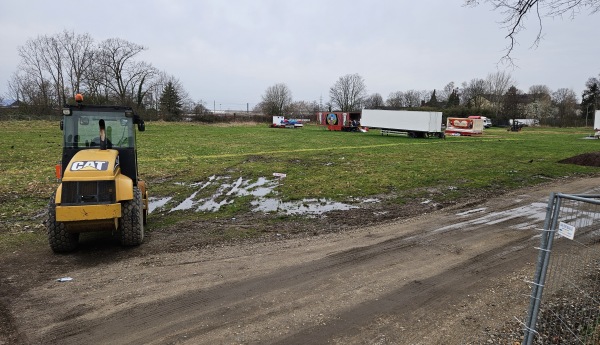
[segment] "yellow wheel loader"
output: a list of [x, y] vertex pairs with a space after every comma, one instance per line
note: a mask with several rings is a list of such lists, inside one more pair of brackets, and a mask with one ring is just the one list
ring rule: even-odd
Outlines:
[[138, 173], [136, 142], [136, 125], [139, 132], [145, 130], [144, 121], [138, 117], [130, 107], [112, 106], [84, 105], [81, 95], [76, 96], [77, 105], [66, 105], [63, 109], [63, 118], [60, 125], [63, 132], [63, 150], [61, 162], [55, 171], [61, 182], [49, 203], [46, 225], [50, 247], [55, 252], [69, 252], [77, 249], [80, 232], [110, 231], [118, 236], [123, 246], [135, 246], [142, 243], [148, 210], [148, 194], [145, 182], [139, 178]]

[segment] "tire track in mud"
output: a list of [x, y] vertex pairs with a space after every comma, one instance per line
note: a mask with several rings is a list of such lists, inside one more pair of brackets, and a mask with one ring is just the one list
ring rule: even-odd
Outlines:
[[[249, 280], [223, 284], [203, 291], [194, 291], [156, 302], [137, 306], [110, 316], [105, 320], [77, 322], [74, 326], [67, 324], [52, 330], [44, 336], [44, 341], [66, 344], [78, 344], [87, 339], [99, 339], [107, 336], [108, 330], [118, 336], [136, 329], [144, 330], [133, 342], [149, 342], [166, 333], [171, 333], [168, 329], [175, 330], [185, 328], [190, 324], [202, 323], [202, 319], [223, 319], [230, 309], [240, 308], [244, 301], [257, 296], [269, 294], [273, 291], [310, 284], [319, 277], [325, 277], [344, 269], [352, 269], [360, 261], [371, 260], [382, 255], [389, 255], [394, 249], [398, 250], [415, 245], [415, 240], [405, 242], [404, 236], [366, 247], [352, 248], [345, 252], [335, 253], [313, 262], [309, 262], [295, 267], [282, 269], [270, 275], [257, 277]], [[200, 328], [194, 332], [201, 334], [224, 326], [220, 324]], [[153, 329], [152, 334], [148, 334], [148, 329]], [[174, 321], [173, 316], [179, 320]]]
[[[408, 280], [395, 290], [376, 299], [362, 302], [345, 310], [335, 312], [335, 317], [328, 321], [326, 326], [315, 326], [297, 330], [292, 329], [293, 334], [283, 339], [280, 343], [312, 343], [347, 333], [382, 313], [421, 307], [426, 301], [437, 301], [431, 295], [450, 288], [458, 289], [469, 286], [462, 277], [478, 275], [472, 270], [486, 269], [492, 259], [531, 237], [530, 232], [515, 232], [509, 237], [504, 231], [491, 235], [483, 231], [458, 229], [437, 234], [431, 229], [424, 232], [417, 230], [370, 245], [361, 246], [327, 254], [319, 259], [294, 266], [280, 269], [274, 273], [241, 281], [222, 284], [208, 289], [192, 291], [154, 302], [139, 305], [98, 320], [83, 320], [85, 315], [74, 322], [66, 323], [47, 332], [43, 337], [45, 343], [78, 344], [90, 339], [101, 339], [106, 343], [153, 343], [160, 339], [159, 343], [198, 339], [212, 332], [224, 331], [238, 324], [245, 324], [286, 317], [290, 310], [286, 309], [288, 305], [274, 306], [265, 301], [265, 296], [279, 296], [283, 290], [290, 296], [302, 296], [309, 299], [318, 295], [332, 278], [350, 276], [355, 271], [366, 271], [409, 263], [425, 250], [441, 258], [451, 256], [463, 263], [440, 274], [418, 280]], [[457, 247], [466, 246], [466, 242], [481, 242], [489, 240], [495, 236], [499, 243], [509, 243], [470, 259]], [[292, 301], [290, 308], [304, 308]]]
[[[427, 279], [415, 280], [375, 300], [370, 300], [339, 313], [337, 318], [324, 325], [304, 329], [299, 332], [278, 340], [271, 344], [312, 344], [328, 342], [338, 337], [352, 337], [359, 334], [370, 322], [381, 316], [388, 314], [402, 315], [407, 323], [405, 329], [410, 329], [411, 314], [421, 309], [435, 310], [446, 306], [454, 301], [461, 301], [468, 293], [473, 293], [472, 286], [478, 284], [480, 279], [495, 276], [501, 276], [514, 270], [519, 264], [523, 264], [523, 254], [530, 256], [527, 252], [520, 255], [514, 255], [509, 258], [503, 255], [505, 248], [522, 244], [523, 239], [519, 238], [504, 246], [496, 248], [472, 258], [459, 265]], [[406, 338], [407, 343], [420, 343], [428, 334], [405, 332], [410, 335], [410, 341]], [[430, 333], [431, 329], [424, 331]]]

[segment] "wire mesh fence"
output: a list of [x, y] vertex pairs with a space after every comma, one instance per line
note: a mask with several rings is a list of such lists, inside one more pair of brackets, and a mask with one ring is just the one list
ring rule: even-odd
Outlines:
[[[538, 258], [533, 267], [528, 265], [492, 283], [493, 289], [484, 291], [468, 301], [475, 302], [481, 297], [485, 304], [475, 303], [475, 307], [458, 316], [458, 330], [449, 331], [447, 335], [434, 341], [408, 339], [406, 344], [486, 345], [491, 344], [513, 345], [570, 344], [600, 345], [600, 195], [572, 195], [556, 193], [550, 195], [546, 208], [545, 219], [542, 226], [541, 220], [536, 224], [541, 238], [537, 247]], [[478, 320], [482, 323], [473, 327], [467, 322], [471, 319]], [[486, 322], [485, 315], [496, 315], [493, 322]], [[504, 317], [500, 318], [493, 312], [501, 308]], [[532, 267], [536, 271], [532, 280]]]
[[533, 281], [529, 307], [524, 325], [524, 336], [522, 344], [600, 344], [600, 195], [570, 195], [557, 193], [551, 194], [541, 238], [536, 269]]

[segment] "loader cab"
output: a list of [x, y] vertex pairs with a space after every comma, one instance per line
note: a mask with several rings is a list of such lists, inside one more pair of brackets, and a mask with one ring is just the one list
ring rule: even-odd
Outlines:
[[[133, 111], [131, 107], [86, 105], [78, 104], [76, 105], [66, 105], [63, 109], [63, 118], [61, 122], [61, 128], [63, 132], [63, 142], [62, 167], [66, 167], [77, 152], [89, 149], [113, 149], [119, 151], [119, 163], [122, 173], [133, 180], [135, 186], [138, 181], [136, 139], [135, 126], [140, 131], [145, 131], [145, 124]], [[101, 138], [101, 126], [105, 136], [104, 146]]]

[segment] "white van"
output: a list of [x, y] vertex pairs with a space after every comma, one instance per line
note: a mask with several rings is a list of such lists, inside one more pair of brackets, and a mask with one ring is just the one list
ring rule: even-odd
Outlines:
[[485, 128], [490, 128], [492, 126], [492, 122], [490, 118], [484, 117], [482, 115], [481, 119], [483, 119], [484, 127]]
[[474, 119], [482, 119], [483, 121], [483, 127], [485, 128], [489, 128], [492, 126], [492, 122], [491, 119], [484, 116], [474, 115], [470, 116], [467, 118]]

